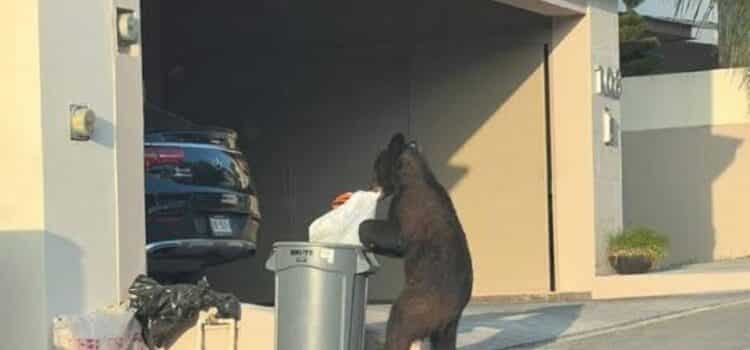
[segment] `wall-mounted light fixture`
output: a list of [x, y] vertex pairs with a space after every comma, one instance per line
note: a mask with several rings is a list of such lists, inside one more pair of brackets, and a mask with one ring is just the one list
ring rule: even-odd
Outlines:
[[138, 43], [140, 38], [140, 22], [139, 18], [133, 10], [121, 8], [117, 8], [117, 25], [118, 43], [120, 47], [133, 45]]
[[82, 105], [70, 105], [70, 139], [76, 141], [86, 141], [90, 140], [94, 132], [96, 116], [94, 112], [88, 106]]
[[602, 140], [605, 145], [609, 146], [613, 146], [615, 143], [615, 133], [616, 135], [615, 126], [615, 121], [613, 117], [609, 108], [605, 107], [604, 111], [602, 115], [603, 118], [602, 123]]

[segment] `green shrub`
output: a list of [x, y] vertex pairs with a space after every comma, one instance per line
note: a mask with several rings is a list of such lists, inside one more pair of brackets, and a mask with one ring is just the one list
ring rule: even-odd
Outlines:
[[663, 63], [663, 56], [660, 50], [661, 44], [658, 38], [651, 33], [645, 20], [632, 7], [628, 11], [620, 15], [619, 20], [619, 33], [621, 70], [624, 77], [632, 76], [650, 74], [658, 71]]
[[632, 256], [639, 255], [646, 256], [655, 261], [663, 259], [666, 255], [668, 241], [667, 237], [651, 229], [643, 227], [627, 228], [619, 233], [610, 237], [608, 245], [608, 251], [610, 255], [617, 256]]

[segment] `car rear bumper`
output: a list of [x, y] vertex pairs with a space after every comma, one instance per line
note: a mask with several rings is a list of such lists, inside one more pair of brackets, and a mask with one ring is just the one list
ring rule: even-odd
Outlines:
[[224, 239], [176, 239], [151, 243], [146, 246], [146, 250], [149, 261], [149, 269], [156, 270], [164, 269], [169, 270], [190, 270], [224, 263], [254, 255], [256, 248], [255, 243], [246, 240]]
[[[147, 239], [149, 243], [185, 239], [239, 239], [256, 242], [261, 217], [257, 207], [257, 197], [252, 194], [241, 194], [223, 191], [213, 192], [189, 192], [189, 188], [181, 192], [146, 192], [146, 227]], [[211, 226], [211, 218], [228, 219], [232, 232], [222, 232], [216, 235]], [[229, 203], [224, 201], [228, 196], [234, 198], [235, 202]]]

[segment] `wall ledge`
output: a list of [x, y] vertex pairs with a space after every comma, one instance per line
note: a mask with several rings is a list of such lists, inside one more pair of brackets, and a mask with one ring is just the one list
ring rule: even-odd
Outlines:
[[718, 272], [696, 273], [657, 273], [638, 275], [619, 275], [595, 277], [592, 296], [594, 300], [638, 298], [695, 294], [703, 294], [729, 292], [746, 291], [750, 290], [750, 272]]
[[568, 0], [495, 0], [505, 4], [541, 14], [547, 16], [559, 17], [564, 16], [568, 16], [585, 15], [587, 8], [585, 0], [582, 5], [580, 1]]

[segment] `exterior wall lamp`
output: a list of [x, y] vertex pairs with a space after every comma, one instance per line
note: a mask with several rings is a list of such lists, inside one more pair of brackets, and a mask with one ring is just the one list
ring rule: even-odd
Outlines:
[[70, 139], [76, 141], [89, 141], [94, 134], [96, 116], [93, 110], [91, 110], [88, 106], [80, 105], [71, 105], [70, 110]]

